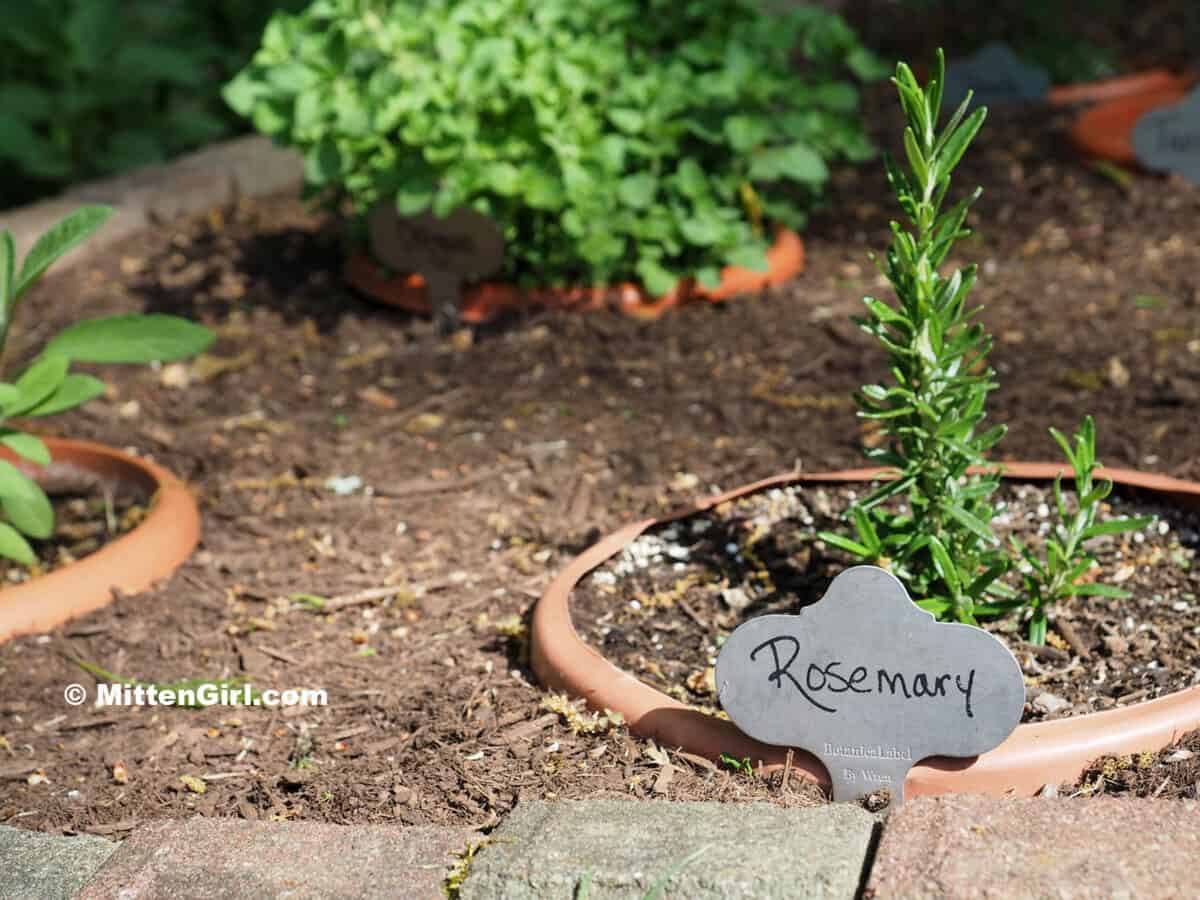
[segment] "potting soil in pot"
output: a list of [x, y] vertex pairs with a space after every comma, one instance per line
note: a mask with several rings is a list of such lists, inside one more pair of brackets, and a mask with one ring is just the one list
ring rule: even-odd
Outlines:
[[[833, 576], [854, 561], [815, 538], [819, 530], [841, 530], [840, 516], [863, 486], [768, 489], [648, 532], [584, 580], [572, 597], [572, 617], [581, 635], [611, 661], [655, 687], [702, 710], [717, 713], [712, 668], [721, 642], [740, 622], [760, 614], [792, 612], [819, 599]], [[1157, 520], [1141, 531], [1095, 540], [1091, 548], [1099, 563], [1088, 576], [1131, 592], [1129, 599], [1077, 597], [1057, 606], [1045, 647], [1027, 644], [1024, 624], [1015, 615], [982, 623], [1015, 653], [1026, 679], [1027, 701], [1021, 721], [1035, 721], [1089, 713], [1147, 700], [1200, 683], [1200, 578], [1192, 568], [1200, 532], [1200, 516], [1171, 506], [1113, 495], [1098, 519], [1154, 514]], [[1037, 547], [1052, 526], [1055, 505], [1049, 485], [1018, 484], [1001, 487], [1002, 510], [993, 524], [1002, 541], [1012, 535]]]

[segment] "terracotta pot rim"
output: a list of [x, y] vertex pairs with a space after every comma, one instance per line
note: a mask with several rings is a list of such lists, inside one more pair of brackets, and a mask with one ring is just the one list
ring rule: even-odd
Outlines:
[[[584, 698], [593, 708], [620, 711], [634, 733], [716, 760], [723, 752], [760, 762], [769, 770], [783, 765], [788, 748], [764, 745], [744, 735], [731, 722], [693, 710], [616, 666], [580, 638], [570, 618], [570, 594], [588, 572], [613, 556], [649, 528], [702, 512], [724, 502], [776, 486], [870, 481], [888, 474], [884, 468], [862, 468], [812, 473], [795, 472], [767, 478], [701, 501], [697, 505], [632, 523], [608, 535], [571, 561], [553, 580], [535, 606], [531, 627], [531, 663], [535, 674], [546, 687]], [[905, 783], [906, 796], [948, 792], [1033, 794], [1046, 784], [1073, 781], [1090, 761], [1100, 756], [1159, 749], [1186, 732], [1200, 727], [1200, 687], [1190, 687], [1157, 699], [1076, 717], [1020, 725], [1000, 747], [973, 759], [931, 757], [914, 766]], [[1119, 485], [1160, 493], [1178, 502], [1200, 507], [1200, 483], [1130, 469], [1106, 468], [1099, 471]], [[1045, 481], [1070, 472], [1064, 464], [1052, 462], [1015, 462], [993, 466], [1008, 480]], [[828, 788], [828, 777], [822, 764], [808, 752], [795, 750], [791, 768]]]
[[[724, 267], [719, 285], [706, 289], [691, 278], [684, 279], [669, 293], [660, 297], [648, 297], [638, 285], [630, 283], [595, 287], [552, 287], [524, 288], [505, 282], [482, 282], [464, 288], [460, 315], [463, 321], [476, 324], [485, 322], [504, 310], [536, 305], [568, 309], [590, 310], [613, 306], [633, 318], [654, 319], [668, 309], [694, 299], [720, 302], [742, 293], [749, 293], [790, 280], [803, 271], [805, 260], [804, 244], [799, 235], [791, 229], [779, 228], [767, 253], [768, 271], [760, 272], [738, 267]], [[386, 276], [383, 268], [367, 250], [358, 250], [348, 257], [343, 274], [351, 286], [377, 302], [422, 314], [430, 313], [424, 279], [417, 273]]]
[[1132, 141], [1133, 131], [1139, 118], [1151, 110], [1175, 104], [1187, 96], [1188, 88], [1175, 86], [1126, 95], [1092, 106], [1078, 116], [1070, 128], [1070, 138], [1081, 151], [1090, 156], [1122, 164], [1136, 164], [1137, 160]]
[[[136, 486], [154, 498], [145, 519], [137, 527], [77, 561], [29, 581], [0, 590], [0, 641], [22, 634], [45, 632], [60, 624], [112, 602], [115, 590], [126, 593], [140, 592], [171, 573], [192, 553], [200, 537], [200, 514], [195, 500], [187, 486], [162, 466], [100, 443], [53, 438], [44, 438], [54, 463], [80, 467], [107, 480]], [[22, 463], [21, 467], [35, 477], [38, 467]]]
[[1166, 89], [1176, 89], [1187, 90], [1197, 81], [1198, 73], [1191, 69], [1176, 73], [1167, 67], [1155, 67], [1110, 78], [1052, 86], [1048, 92], [1047, 101], [1052, 106], [1063, 106], [1103, 102]]

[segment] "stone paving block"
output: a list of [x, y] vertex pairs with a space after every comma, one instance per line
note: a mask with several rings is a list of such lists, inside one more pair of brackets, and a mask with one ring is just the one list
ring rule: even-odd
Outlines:
[[237, 193], [242, 196], [257, 197], [288, 191], [298, 192], [303, 181], [303, 158], [295, 149], [278, 146], [265, 136], [249, 136], [229, 141], [198, 152], [193, 158], [194, 162], [217, 165], [229, 174], [236, 186]]
[[18, 253], [23, 255], [46, 228], [82, 204], [101, 203], [116, 207], [117, 212], [94, 237], [58, 262], [56, 271], [100, 253], [110, 245], [158, 222], [198, 213], [233, 202], [238, 197], [258, 197], [300, 188], [303, 177], [303, 161], [296, 151], [276, 146], [267, 138], [250, 135], [206, 147], [165, 164], [152, 164], [109, 178], [76, 185], [59, 196], [29, 206], [0, 212], [0, 227], [13, 231]]
[[910, 800], [886, 821], [865, 896], [886, 900], [894, 898], [1085, 898], [1200, 897], [1200, 802], [1108, 798], [992, 798], [962, 795]]
[[103, 838], [89, 836], [67, 837], [0, 826], [0, 896], [6, 900], [64, 900], [74, 897], [79, 888], [104, 864], [118, 845]]
[[575, 897], [581, 881], [590, 875], [588, 900], [640, 897], [673, 871], [664, 896], [703, 900], [710, 898], [853, 898], [860, 885], [864, 860], [876, 820], [857, 806], [839, 805], [790, 810], [767, 804], [673, 803], [601, 800], [551, 803], [537, 801], [520, 804], [493, 834], [474, 859], [462, 890], [462, 900], [552, 900]]
[[451, 866], [478, 835], [471, 829], [455, 828], [384, 826], [341, 826], [307, 822], [279, 823], [196, 817], [188, 820], [161, 820], [141, 825], [81, 891], [79, 900], [146, 900], [171, 897], [213, 900], [257, 900], [261, 898], [386, 900], [444, 900], [443, 885]]

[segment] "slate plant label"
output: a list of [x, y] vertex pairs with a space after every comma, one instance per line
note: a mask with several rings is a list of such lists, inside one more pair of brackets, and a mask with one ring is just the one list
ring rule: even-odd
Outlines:
[[715, 672], [720, 703], [735, 724], [748, 735], [767, 744], [798, 747], [818, 756], [830, 774], [834, 800], [852, 801], [883, 788], [890, 789], [893, 804], [903, 801], [903, 783], [910, 767], [928, 756], [972, 757], [998, 746], [1018, 724], [1025, 700], [1024, 679], [1017, 661], [1001, 641], [976, 626], [939, 622], [912, 602], [898, 578], [875, 566], [855, 566], [837, 576], [821, 600], [795, 615], [767, 615], [745, 622], [730, 635], [721, 649]]
[[970, 56], [951, 62], [946, 69], [943, 108], [955, 109], [966, 96], [968, 90], [974, 91], [972, 108], [980, 106], [992, 107], [1044, 102], [1051, 86], [1049, 74], [1040, 67], [1024, 62], [1004, 43], [994, 42], [988, 44]]
[[392, 206], [380, 205], [373, 209], [366, 219], [372, 249], [377, 259], [399, 272], [418, 272], [425, 278], [434, 315], [443, 322], [456, 320], [462, 284], [491, 275], [499, 269], [504, 259], [504, 242], [497, 225], [489, 218], [466, 207], [458, 208], [442, 219], [429, 212], [403, 218]]
[[1177, 104], [1149, 111], [1140, 117], [1134, 129], [1133, 144], [1138, 161], [1147, 168], [1156, 171], [1179, 173], [1194, 183], [1200, 184], [1200, 87], [1198, 87]]

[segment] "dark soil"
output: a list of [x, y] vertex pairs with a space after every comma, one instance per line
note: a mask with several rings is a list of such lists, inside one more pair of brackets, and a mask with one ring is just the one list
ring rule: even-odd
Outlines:
[[[854, 487], [786, 487], [762, 491], [648, 532], [586, 578], [572, 596], [572, 616], [581, 635], [616, 664], [680, 700], [709, 711], [715, 702], [712, 668], [720, 645], [738, 624], [763, 613], [792, 613], [820, 599], [832, 578], [857, 560], [817, 539], [820, 531], [846, 532], [842, 517], [855, 495]], [[1200, 683], [1200, 573], [1192, 568], [1200, 533], [1200, 514], [1113, 495], [1097, 519], [1105, 521], [1126, 516], [1155, 515], [1155, 522], [1139, 531], [1095, 540], [1090, 548], [1097, 561], [1091, 580], [1120, 586], [1132, 594], [1127, 600], [1076, 597], [1052, 609], [1053, 625], [1046, 646], [1032, 646], [1016, 616], [985, 622], [1015, 653], [1025, 675], [1028, 699], [1022, 720], [1033, 721], [1094, 712], [1156, 697]], [[1003, 507], [994, 524], [999, 538], [1015, 537], [1041, 553], [1044, 532], [1053, 522], [1053, 496], [1046, 486], [1005, 484], [997, 495]], [[1014, 571], [1007, 580], [1014, 589], [1020, 586]]]
[[[427, 322], [366, 304], [341, 286], [339, 228], [289, 199], [245, 204], [187, 222], [167, 222], [89, 265], [52, 276], [26, 299], [11, 353], [26, 359], [52, 331], [81, 316], [144, 309], [198, 316], [221, 334], [209, 357], [179, 369], [102, 368], [112, 396], [47, 424], [66, 434], [139, 448], [192, 482], [204, 505], [204, 545], [172, 580], [45, 635], [0, 644], [0, 823], [121, 835], [145, 818], [187, 814], [491, 825], [523, 797], [815, 800], [807, 787], [722, 771], [628, 736], [622, 729], [550, 711], [521, 661], [520, 620], [557, 570], [596, 535], [632, 517], [652, 514], [801, 463], [810, 470], [859, 464], [863, 436], [848, 400], [850, 389], [885, 376], [882, 355], [848, 320], [864, 292], [884, 292], [865, 254], [885, 246], [890, 206], [878, 165], [838, 170], [828, 211], [806, 232], [809, 270], [791, 286], [719, 306], [697, 305], [648, 324], [610, 315], [529, 315], [436, 341]], [[955, 183], [986, 186], [974, 218], [980, 230], [957, 254], [982, 266], [976, 295], [998, 340], [992, 359], [1001, 376], [991, 416], [1011, 426], [999, 456], [1053, 458], [1047, 426], [1073, 429], [1086, 411], [1096, 415], [1103, 461], [1199, 478], [1200, 248], [1195, 240], [1200, 188], [1150, 177], [1116, 181], [1076, 159], [1064, 142], [1065, 119], [1041, 112], [993, 118]], [[259, 688], [325, 688], [329, 706], [317, 709], [74, 709], [62, 700], [65, 685], [90, 682], [68, 655], [142, 682], [246, 676]], [[890, 99], [874, 103], [873, 130], [898, 135]], [[330, 477], [360, 477], [364, 487], [342, 496], [324, 486]], [[296, 593], [347, 599], [336, 609], [318, 613]]]
[[145, 516], [147, 499], [126, 491], [98, 490], [94, 493], [82, 496], [57, 496], [50, 499], [55, 515], [54, 535], [44, 540], [29, 539], [38, 561], [34, 566], [28, 568], [0, 556], [0, 583], [20, 583], [78, 560], [97, 551], [107, 543], [134, 529]]

